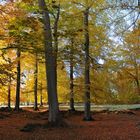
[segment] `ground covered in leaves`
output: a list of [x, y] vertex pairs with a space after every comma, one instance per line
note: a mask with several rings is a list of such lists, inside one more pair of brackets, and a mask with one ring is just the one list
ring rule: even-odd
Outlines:
[[83, 121], [83, 112], [77, 112], [73, 113], [69, 112], [62, 112], [64, 120], [69, 125], [65, 127], [50, 128], [52, 127], [44, 127], [47, 122], [48, 115], [47, 111], [40, 109], [42, 110], [35, 112], [34, 110], [33, 112], [31, 108], [25, 108], [25, 109], [19, 112], [12, 111], [6, 110], [0, 110], [0, 140], [140, 140], [140, 110], [120, 111], [112, 112], [106, 111], [98, 112], [94, 112], [93, 115], [94, 121], [88, 122]]

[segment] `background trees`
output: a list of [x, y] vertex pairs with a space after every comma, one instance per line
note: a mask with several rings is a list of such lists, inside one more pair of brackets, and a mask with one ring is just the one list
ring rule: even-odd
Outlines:
[[[49, 102], [50, 108], [50, 121], [56, 121], [59, 110], [58, 102], [70, 102], [70, 109], [74, 110], [74, 102], [85, 102], [85, 115], [88, 121], [90, 118], [90, 102], [101, 104], [104, 103], [139, 103], [140, 97], [140, 72], [139, 33], [139, 8], [136, 4], [129, 1], [124, 4], [124, 2], [104, 0], [94, 1], [90, 0], [86, 1], [85, 0], [57, 1], [48, 1], [40, 0], [41, 11], [38, 6], [38, 1], [8, 1], [4, 4], [0, 4], [0, 16], [1, 20], [0, 33], [0, 81], [1, 91], [0, 89], [1, 102], [7, 102], [9, 107], [16, 101], [16, 108], [19, 109], [20, 102], [29, 104], [31, 103], [35, 103], [35, 110], [39, 102], [40, 104]], [[17, 87], [16, 94], [14, 87]], [[48, 93], [48, 100], [47, 97], [46, 92]], [[54, 119], [52, 116], [54, 113]]]

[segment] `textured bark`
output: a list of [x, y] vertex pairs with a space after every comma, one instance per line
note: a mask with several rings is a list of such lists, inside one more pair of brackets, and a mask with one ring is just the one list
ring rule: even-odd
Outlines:
[[84, 43], [85, 47], [85, 106], [84, 115], [84, 119], [85, 121], [89, 121], [93, 119], [91, 117], [90, 106], [90, 67], [89, 52], [89, 32], [88, 28], [89, 24], [88, 21], [89, 23], [88, 19], [89, 15], [89, 9], [87, 8], [84, 12], [84, 30], [85, 44]]
[[44, 0], [39, 0], [39, 6], [43, 14], [44, 22], [44, 28], [45, 44], [45, 57], [46, 63], [45, 61], [46, 68], [47, 84], [48, 99], [49, 107], [49, 119], [48, 121], [53, 124], [57, 123], [58, 122], [60, 118], [59, 111], [59, 107], [57, 94], [56, 79], [56, 59], [54, 54], [54, 50], [55, 50], [52, 45], [52, 34], [50, 20], [49, 13], [46, 4]]
[[54, 23], [54, 28], [53, 26], [54, 30], [53, 34], [54, 40], [54, 50], [55, 64], [55, 70], [56, 84], [56, 88], [57, 86], [57, 60], [58, 46], [58, 25], [60, 14], [60, 4], [57, 9], [57, 13]]
[[16, 97], [15, 110], [18, 111], [19, 111], [20, 105], [20, 88], [21, 74], [20, 76], [21, 71], [21, 67], [20, 60], [21, 52], [19, 48], [17, 50], [17, 56], [18, 60], [17, 65], [17, 78], [16, 91]]
[[73, 66], [73, 38], [72, 40], [72, 47], [70, 51], [70, 111], [75, 111], [74, 104], [74, 87], [73, 78], [74, 80], [73, 75], [73, 71], [74, 73]]
[[35, 65], [34, 78], [34, 110], [38, 110], [38, 105], [37, 98], [38, 84], [38, 62], [37, 58], [38, 60], [37, 56], [37, 52], [36, 55]]

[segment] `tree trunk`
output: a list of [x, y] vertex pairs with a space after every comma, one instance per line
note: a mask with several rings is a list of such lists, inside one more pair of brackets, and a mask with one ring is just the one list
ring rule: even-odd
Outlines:
[[8, 107], [10, 110], [11, 106], [11, 76], [9, 76], [9, 80], [8, 91]]
[[140, 94], [140, 88], [139, 75], [139, 67], [137, 63], [135, 61], [136, 65], [135, 63], [136, 75], [136, 80], [138, 92], [139, 96]]
[[29, 106], [29, 93], [25, 94], [28, 96], [26, 96], [27, 100], [27, 106]]
[[54, 31], [53, 35], [54, 39], [54, 50], [55, 64], [55, 73], [56, 81], [55, 79], [56, 83], [56, 89], [57, 87], [57, 60], [58, 46], [58, 24], [60, 13], [60, 4], [57, 9], [57, 13], [54, 23]]
[[73, 81], [73, 38], [72, 41], [72, 48], [70, 50], [70, 111], [75, 111], [74, 104], [74, 89], [73, 91], [74, 86]]
[[15, 110], [18, 111], [19, 111], [20, 105], [20, 84], [21, 76], [20, 78], [21, 74], [20, 76], [21, 71], [21, 67], [20, 60], [21, 52], [19, 48], [17, 50], [17, 56], [18, 60], [17, 65], [17, 79], [16, 92], [16, 97]]
[[38, 110], [38, 105], [37, 98], [38, 84], [38, 62], [37, 58], [38, 60], [37, 55], [37, 51], [36, 53], [36, 59], [35, 57], [36, 61], [35, 59], [35, 65], [34, 78], [34, 109], [35, 111]]
[[43, 101], [42, 88], [42, 83], [41, 81], [40, 90], [40, 106], [43, 106]]
[[140, 84], [139, 79], [136, 78], [135, 81], [136, 79], [137, 89], [139, 96], [140, 94]]
[[45, 58], [46, 62], [45, 63], [46, 67], [47, 85], [48, 98], [49, 110], [49, 119], [48, 121], [53, 124], [58, 124], [60, 118], [59, 111], [59, 107], [57, 94], [56, 79], [56, 60], [54, 52], [54, 49], [52, 45], [52, 33], [51, 29], [49, 13], [46, 5], [45, 0], [39, 0], [39, 5], [41, 10], [43, 14], [44, 22], [44, 27], [45, 45]]
[[85, 45], [85, 104], [84, 119], [85, 121], [89, 121], [92, 120], [90, 109], [90, 67], [89, 52], [89, 32], [88, 28], [89, 22], [88, 24], [89, 20], [88, 22], [89, 13], [89, 9], [87, 8], [84, 12], [84, 29]]

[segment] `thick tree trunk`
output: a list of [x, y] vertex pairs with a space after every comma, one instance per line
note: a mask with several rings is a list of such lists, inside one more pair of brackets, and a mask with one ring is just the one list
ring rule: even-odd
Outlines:
[[21, 71], [21, 67], [20, 60], [21, 52], [19, 48], [17, 50], [17, 56], [18, 60], [17, 65], [17, 79], [16, 92], [16, 97], [15, 110], [18, 111], [19, 111], [20, 105], [20, 88], [21, 74], [20, 76]]
[[37, 98], [38, 84], [38, 62], [37, 58], [38, 60], [37, 56], [37, 52], [36, 55], [35, 65], [34, 78], [34, 110], [38, 110], [38, 105]]
[[57, 9], [57, 13], [54, 23], [54, 31], [53, 35], [54, 39], [54, 50], [55, 64], [55, 73], [56, 81], [55, 79], [56, 83], [56, 88], [57, 86], [57, 60], [58, 46], [58, 24], [60, 13], [60, 4]]
[[73, 71], [74, 73], [73, 66], [73, 38], [72, 40], [72, 47], [70, 51], [70, 111], [75, 111], [74, 104], [74, 87], [73, 78], [74, 80], [73, 75]]
[[90, 67], [89, 52], [89, 32], [88, 28], [89, 24], [88, 26], [89, 22], [88, 24], [89, 20], [88, 22], [89, 13], [89, 9], [86, 9], [84, 13], [84, 28], [85, 44], [85, 104], [84, 119], [85, 121], [89, 121], [92, 120], [90, 109]]
[[52, 35], [50, 21], [49, 13], [46, 5], [45, 0], [39, 0], [39, 5], [41, 10], [42, 10], [44, 21], [44, 25], [45, 41], [45, 53], [46, 67], [47, 83], [48, 100], [49, 106], [49, 119], [48, 121], [53, 124], [58, 124], [60, 118], [59, 111], [59, 107], [57, 94], [56, 79], [56, 59], [54, 53], [54, 49], [52, 45]]
[[10, 110], [11, 106], [11, 76], [9, 76], [9, 80], [8, 91], [8, 107]]

